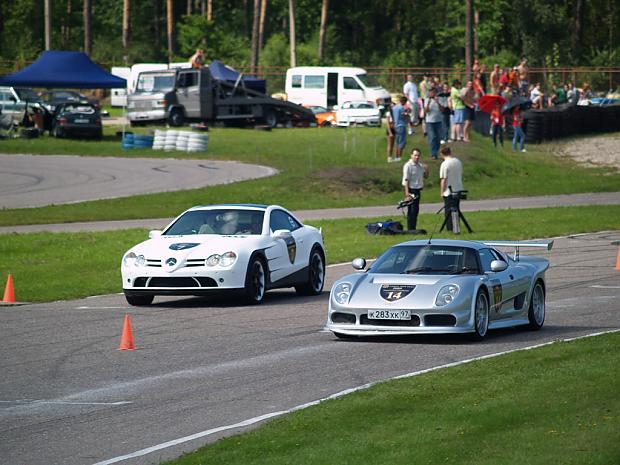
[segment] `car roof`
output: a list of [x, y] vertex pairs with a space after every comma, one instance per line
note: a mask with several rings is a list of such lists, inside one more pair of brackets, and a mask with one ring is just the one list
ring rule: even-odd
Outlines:
[[230, 203], [232, 204], [222, 204], [206, 205], [194, 206], [188, 210], [203, 210], [216, 209], [235, 208], [253, 210], [265, 210], [270, 206], [263, 204], [236, 204]]

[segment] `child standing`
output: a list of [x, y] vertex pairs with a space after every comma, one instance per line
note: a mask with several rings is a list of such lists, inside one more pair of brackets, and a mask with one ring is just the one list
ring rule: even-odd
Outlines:
[[526, 149], [524, 147], [525, 136], [522, 127], [523, 116], [519, 106], [515, 106], [511, 112], [512, 118], [512, 122], [514, 133], [512, 144], [513, 151], [517, 151], [517, 143], [519, 143], [521, 152], [526, 152]]
[[505, 120], [501, 110], [501, 106], [500, 102], [496, 102], [495, 106], [490, 115], [492, 127], [492, 134], [494, 146], [497, 147], [497, 139], [499, 134], [500, 145], [501, 144], [502, 148], [504, 143], [503, 137], [503, 133], [505, 125]]

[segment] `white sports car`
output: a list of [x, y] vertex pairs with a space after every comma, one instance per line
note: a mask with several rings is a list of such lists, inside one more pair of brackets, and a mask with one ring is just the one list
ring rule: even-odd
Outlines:
[[[545, 272], [549, 266], [549, 261], [542, 257], [527, 256], [519, 257], [519, 249], [523, 247], [538, 247], [551, 250], [554, 241], [526, 242], [522, 241], [484, 242], [430, 239], [405, 242], [392, 247], [382, 254], [366, 272], [348, 275], [335, 282], [331, 290], [326, 328], [339, 337], [416, 334], [469, 333], [477, 340], [484, 338], [489, 329], [526, 325], [535, 330], [543, 326], [545, 318]], [[363, 258], [353, 260], [354, 269], [363, 270], [367, 264]], [[495, 247], [515, 247], [515, 254], [512, 258]]]
[[129, 305], [150, 305], [156, 295], [202, 295], [217, 291], [234, 290], [241, 291], [250, 303], [259, 303], [264, 299], [265, 291], [272, 288], [294, 287], [299, 294], [316, 295], [322, 293], [325, 276], [325, 253], [321, 231], [311, 226], [304, 225], [285, 209], [279, 206], [230, 204], [194, 207], [184, 212], [162, 231], [150, 231], [148, 240], [133, 247], [124, 254], [121, 265], [123, 290]]
[[381, 111], [374, 103], [365, 101], [353, 101], [351, 102], [345, 102], [336, 112], [336, 124], [339, 126], [347, 126], [359, 124], [364, 124], [372, 126], [381, 126]]

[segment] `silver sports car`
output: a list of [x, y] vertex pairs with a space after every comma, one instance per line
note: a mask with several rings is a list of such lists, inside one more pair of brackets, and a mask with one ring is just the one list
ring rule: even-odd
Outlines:
[[[545, 296], [546, 292], [545, 273], [550, 263], [545, 257], [519, 256], [519, 249], [526, 247], [552, 248], [553, 241], [509, 241], [479, 242], [459, 240], [432, 240], [410, 241], [393, 246], [382, 254], [368, 270], [346, 276], [335, 282], [331, 290], [326, 328], [339, 337], [451, 333], [470, 333], [475, 340], [482, 340], [490, 329], [525, 325], [534, 330], [542, 328], [545, 318]], [[351, 263], [357, 270], [365, 270], [366, 259], [358, 258]], [[514, 255], [510, 256], [495, 247], [514, 247]]]

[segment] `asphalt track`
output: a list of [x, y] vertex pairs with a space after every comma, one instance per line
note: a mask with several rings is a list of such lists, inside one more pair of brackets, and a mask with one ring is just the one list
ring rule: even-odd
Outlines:
[[[492, 332], [483, 343], [472, 343], [459, 336], [424, 336], [341, 341], [323, 330], [326, 312], [328, 292], [316, 297], [299, 297], [287, 290], [268, 293], [264, 306], [244, 306], [230, 299], [158, 298], [150, 308], [129, 308], [120, 294], [78, 300], [0, 308], [0, 462], [5, 465], [155, 464], [250, 426], [228, 427], [243, 425], [355, 387], [401, 375], [474, 358], [563, 339], [620, 328], [620, 271], [614, 270], [620, 230], [558, 238], [552, 251], [543, 253], [549, 260], [546, 327], [535, 333], [516, 328]], [[130, 313], [138, 351], [117, 351], [124, 314]], [[336, 278], [353, 270], [347, 264], [328, 268], [326, 290]]]
[[145, 158], [87, 157], [52, 155], [0, 155], [0, 208], [14, 208], [37, 207], [79, 202], [90, 200], [116, 198], [144, 194], [192, 189], [244, 180], [270, 176], [278, 172], [273, 168], [230, 161], [162, 159]]

